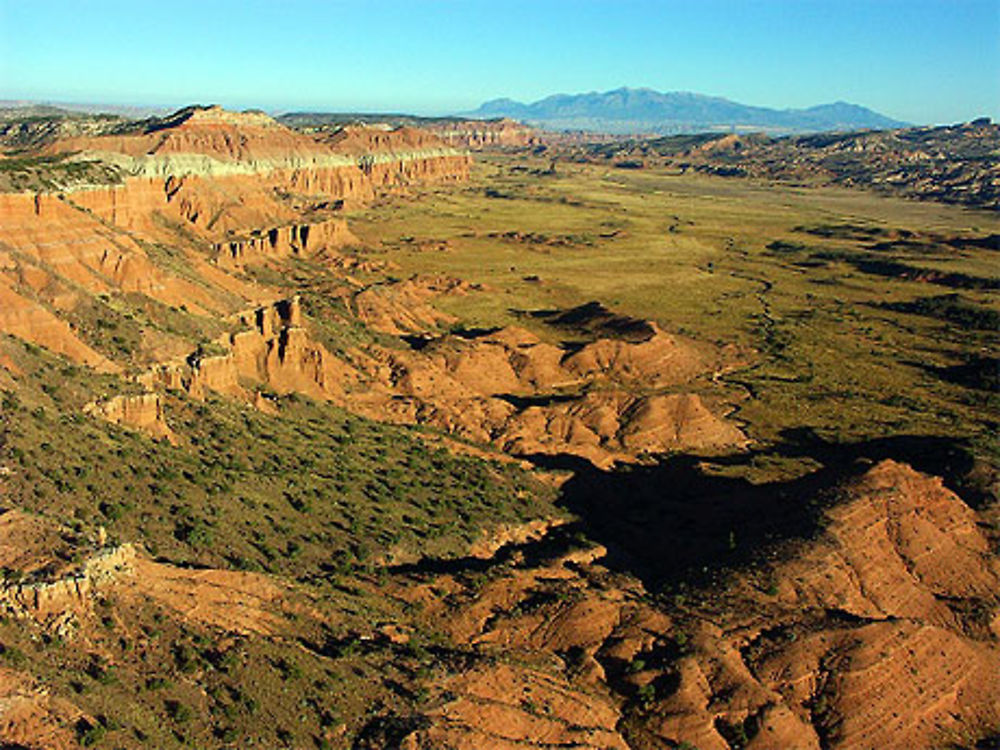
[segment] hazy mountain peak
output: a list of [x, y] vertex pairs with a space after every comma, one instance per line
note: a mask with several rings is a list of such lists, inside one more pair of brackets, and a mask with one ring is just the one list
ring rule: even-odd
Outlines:
[[689, 91], [659, 92], [649, 88], [632, 88], [624, 86], [609, 91], [574, 94], [557, 93], [531, 103], [523, 103], [507, 98], [493, 99], [469, 114], [473, 117], [510, 117], [538, 127], [556, 130], [585, 130], [618, 133], [636, 133], [643, 132], [670, 133], [718, 130], [747, 131], [766, 131], [776, 133], [815, 132], [872, 128], [881, 129], [900, 127], [906, 125], [858, 104], [840, 101], [799, 109], [776, 109], [746, 105], [722, 98]]

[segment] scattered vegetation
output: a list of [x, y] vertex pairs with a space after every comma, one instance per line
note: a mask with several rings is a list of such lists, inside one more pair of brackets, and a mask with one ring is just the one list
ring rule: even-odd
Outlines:
[[83, 524], [103, 523], [115, 537], [142, 541], [153, 553], [173, 561], [297, 575], [335, 573], [426, 555], [459, 555], [486, 529], [500, 523], [515, 523], [553, 514], [552, 493], [516, 465], [454, 455], [432, 444], [416, 430], [373, 423], [332, 407], [293, 396], [282, 399], [281, 416], [269, 416], [221, 397], [200, 404], [178, 396], [167, 397], [168, 423], [184, 439], [176, 448], [77, 412], [99, 381], [79, 368], [57, 370], [48, 363], [38, 365], [37, 407], [10, 397], [8, 416], [18, 426], [5, 449], [12, 472], [7, 484], [7, 497], [24, 509], [78, 519]]
[[77, 160], [69, 153], [53, 155], [27, 155], [0, 157], [0, 190], [13, 191], [38, 190], [59, 190], [74, 186], [86, 184], [90, 185], [117, 184], [122, 182], [122, 176], [118, 169], [106, 163], [94, 160]]

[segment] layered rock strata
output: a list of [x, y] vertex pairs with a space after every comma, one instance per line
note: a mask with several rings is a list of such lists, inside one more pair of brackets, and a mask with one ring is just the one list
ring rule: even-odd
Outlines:
[[[416, 182], [465, 179], [470, 157], [427, 134], [405, 129], [398, 131], [356, 130], [319, 140], [295, 132], [258, 113], [232, 113], [214, 108], [191, 108], [131, 130], [120, 126], [110, 134], [65, 138], [49, 144], [42, 153], [67, 162], [102, 163], [121, 177], [119, 184], [74, 184], [59, 192], [0, 193], [0, 289], [6, 303], [0, 311], [0, 330], [64, 354], [75, 361], [112, 371], [116, 367], [87, 345], [51, 312], [51, 307], [71, 309], [81, 295], [120, 292], [140, 293], [172, 307], [184, 305], [190, 312], [231, 312], [233, 292], [251, 303], [258, 301], [260, 292], [205, 266], [205, 253], [222, 268], [232, 270], [249, 263], [337, 248], [355, 241], [342, 219], [334, 214], [346, 202], [369, 201], [378, 189]], [[200, 279], [153, 260], [148, 248], [159, 245], [171, 248]]]

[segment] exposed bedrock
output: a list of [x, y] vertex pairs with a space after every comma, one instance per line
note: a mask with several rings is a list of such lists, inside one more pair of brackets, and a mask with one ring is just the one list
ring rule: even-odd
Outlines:
[[255, 230], [249, 237], [217, 243], [213, 246], [215, 258], [219, 265], [226, 268], [235, 268], [246, 264], [264, 260], [292, 256], [307, 257], [326, 249], [336, 249], [357, 241], [348, 228], [346, 220], [330, 219], [314, 224], [294, 224], [263, 230]]
[[145, 393], [136, 395], [118, 395], [102, 401], [89, 404], [84, 409], [85, 413], [97, 416], [117, 424], [138, 429], [158, 439], [163, 439], [176, 444], [176, 437], [167, 424], [165, 418], [161, 398], [157, 393]]
[[[119, 184], [72, 184], [60, 192], [0, 194], [0, 286], [8, 302], [0, 311], [0, 331], [31, 341], [79, 362], [108, 370], [116, 368], [59, 320], [58, 309], [71, 309], [82, 295], [120, 291], [140, 293], [171, 306], [184, 306], [191, 311], [231, 312], [233, 293], [251, 304], [261, 299], [260, 291], [208, 267], [205, 259], [215, 259], [224, 270], [250, 262], [338, 248], [355, 240], [343, 220], [330, 215], [345, 204], [369, 201], [378, 189], [468, 177], [469, 156], [420, 131], [353, 130], [327, 142], [289, 130], [263, 115], [229, 113], [217, 108], [188, 108], [140, 132], [61, 139], [45, 148], [47, 155], [108, 165], [120, 174]], [[164, 264], [151, 252], [154, 246], [172, 248], [180, 263]], [[201, 276], [194, 282], [184, 267]]]
[[[398, 596], [422, 605], [423, 616], [444, 626], [453, 642], [487, 655], [499, 649], [522, 657], [511, 663], [483, 658], [465, 674], [434, 686], [439, 702], [425, 714], [430, 725], [412, 732], [403, 747], [513, 748], [529, 745], [532, 731], [574, 747], [697, 748], [922, 748], [971, 745], [1000, 726], [1000, 594], [1000, 565], [976, 512], [935, 479], [894, 461], [882, 461], [854, 479], [838, 481], [817, 496], [815, 484], [797, 502], [821, 501], [814, 526], [783, 551], [766, 544], [760, 551], [769, 562], [731, 569], [729, 576], [685, 589], [688, 596], [664, 610], [651, 603], [647, 591], [633, 578], [612, 573], [613, 562], [604, 547], [563, 551], [549, 538], [549, 553], [529, 565], [522, 560], [544, 554], [542, 545], [502, 559], [472, 588], [461, 575], [428, 574], [398, 581]], [[624, 499], [609, 495], [604, 501], [615, 509]]]

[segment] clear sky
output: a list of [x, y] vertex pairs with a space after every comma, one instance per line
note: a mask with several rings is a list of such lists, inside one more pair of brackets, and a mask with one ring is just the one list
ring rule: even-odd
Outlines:
[[177, 106], [195, 102], [238, 108], [391, 111], [439, 114], [471, 109], [485, 100], [505, 96], [528, 102], [553, 93], [574, 93], [628, 86], [719, 95], [748, 104], [784, 108], [847, 100], [914, 123], [949, 123], [986, 115], [1000, 120], [1000, 0], [464, 0], [244, 0], [0, 0], [0, 98]]

